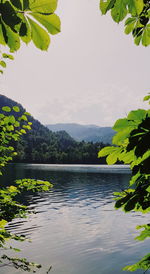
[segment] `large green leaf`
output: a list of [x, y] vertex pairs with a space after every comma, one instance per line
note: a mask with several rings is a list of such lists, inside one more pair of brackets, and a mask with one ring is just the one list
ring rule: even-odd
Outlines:
[[125, 33], [128, 34], [131, 32], [132, 32], [135, 27], [135, 26], [137, 19], [136, 17], [129, 17], [125, 22]]
[[123, 131], [119, 131], [116, 135], [115, 134], [112, 140], [112, 143], [119, 146], [123, 144], [125, 143], [123, 142], [125, 142], [128, 137], [129, 139], [130, 133], [132, 130], [132, 128], [131, 127], [127, 127], [123, 129], [121, 130]]
[[12, 6], [9, 1], [4, 2], [6, 3], [1, 3], [0, 6], [0, 11], [2, 19], [6, 25], [8, 25], [13, 31], [15, 27], [15, 26], [19, 24], [21, 21], [16, 12]]
[[12, 52], [17, 51], [20, 47], [20, 39], [18, 34], [13, 31], [12, 31], [10, 27], [6, 25], [3, 26], [5, 26], [6, 36], [6, 42], [9, 48], [10, 48], [10, 52]]
[[57, 5], [57, 0], [31, 0], [30, 3], [30, 7], [31, 11], [35, 12], [44, 13], [54, 13], [55, 9], [56, 11]]
[[135, 121], [130, 121], [126, 118], [121, 118], [123, 119], [118, 119], [115, 123], [113, 127], [114, 130], [117, 131], [121, 131], [126, 128], [128, 127], [132, 128], [132, 129], [136, 127], [136, 125]]
[[134, 154], [134, 151], [133, 150], [129, 152], [123, 151], [119, 156], [119, 160], [124, 162], [125, 164], [129, 164], [136, 158]]
[[111, 11], [111, 15], [114, 21], [118, 23], [124, 19], [126, 17], [127, 13], [126, 1], [124, 0], [116, 0], [115, 4]]
[[138, 15], [142, 12], [144, 5], [143, 0], [129, 0], [128, 3], [129, 7], [129, 11], [133, 16]]
[[108, 10], [109, 10], [113, 7], [115, 2], [117, 1], [115, 0], [111, 0], [103, 1], [105, 0], [100, 0], [100, 9], [102, 13], [102, 14], [106, 14]]
[[116, 147], [112, 146], [108, 146], [110, 147], [105, 147], [99, 151], [98, 156], [99, 157], [104, 157], [113, 152], [116, 151]]
[[0, 44], [5, 45], [6, 45], [6, 41], [4, 35], [3, 31], [4, 33], [5, 31], [5, 35], [6, 37], [6, 32], [4, 26], [3, 27], [1, 20], [0, 23]]
[[61, 25], [59, 17], [56, 14], [46, 15], [36, 13], [32, 13], [32, 16], [38, 21], [47, 29], [49, 33], [54, 34], [52, 35], [59, 33], [60, 31], [60, 25]]
[[29, 0], [21, 0], [23, 8], [23, 10], [26, 10], [27, 9], [28, 11], [29, 7]]
[[39, 25], [35, 22], [29, 18], [29, 20], [28, 18], [31, 28], [31, 35], [33, 42], [37, 48], [41, 49], [42, 50], [47, 50], [49, 46], [50, 42], [50, 38], [47, 32], [48, 31], [46, 31]]
[[127, 119], [129, 120], [133, 120], [135, 122], [142, 121], [146, 116], [146, 112], [147, 114], [146, 110], [142, 109], [137, 109], [139, 110], [132, 111], [128, 114]]
[[22, 20], [22, 24], [20, 26], [19, 34], [23, 42], [27, 44], [31, 41], [31, 28], [29, 24], [28, 19], [23, 15], [21, 15]]
[[131, 177], [130, 184], [129, 182], [130, 186], [131, 186], [137, 182], [137, 179], [138, 181], [141, 177], [141, 175], [139, 171], [138, 173]]
[[144, 6], [144, 4], [143, 0], [134, 0], [135, 5], [138, 16], [142, 11]]
[[118, 159], [118, 154], [115, 150], [114, 152], [108, 155], [106, 159], [106, 161], [108, 165], [112, 165], [116, 163]]
[[142, 41], [142, 45], [145, 46], [146, 46], [150, 45], [150, 24], [149, 24], [147, 25], [146, 25], [143, 31]]
[[20, 0], [10, 0], [10, 1], [17, 9], [22, 10], [22, 4]]

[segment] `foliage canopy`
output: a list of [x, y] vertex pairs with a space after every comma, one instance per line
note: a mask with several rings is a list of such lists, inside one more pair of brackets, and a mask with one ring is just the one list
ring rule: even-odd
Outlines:
[[[8, 47], [10, 52], [12, 53], [20, 49], [21, 42], [28, 44], [32, 41], [37, 48], [41, 50], [47, 50], [49, 46], [50, 42], [50, 35], [54, 35], [60, 32], [60, 21], [59, 17], [55, 13], [57, 6], [57, 0], [9, 0], [11, 1], [5, 0], [1, 0], [0, 3], [0, 45]], [[6, 67], [5, 59], [13, 59], [13, 55], [1, 52], [1, 59], [0, 64], [2, 68]]]
[[150, 1], [148, 0], [100, 0], [100, 9], [103, 15], [110, 11], [112, 19], [116, 22], [119, 23], [125, 19], [125, 33], [128, 34], [132, 33], [134, 40], [135, 44], [138, 45], [141, 43], [144, 47], [150, 45], [150, 25], [149, 21], [150, 17]]

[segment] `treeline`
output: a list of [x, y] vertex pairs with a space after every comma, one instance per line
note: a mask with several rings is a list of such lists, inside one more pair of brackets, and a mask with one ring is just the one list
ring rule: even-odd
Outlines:
[[[75, 141], [69, 134], [64, 131], [60, 131], [55, 133], [51, 131], [44, 126], [38, 121], [31, 116], [29, 116], [29, 121], [32, 122], [32, 130], [28, 131], [22, 138], [19, 143], [13, 144], [17, 152], [17, 155], [15, 159], [16, 162], [40, 163], [63, 164], [96, 164], [105, 163], [105, 160], [101, 160], [97, 158], [98, 152], [102, 147], [107, 146], [100, 142], [101, 143], [83, 142], [85, 141], [79, 142]], [[21, 105], [14, 101], [6, 97], [7, 96], [0, 95], [0, 110], [4, 106], [10, 106], [11, 108], [14, 106], [19, 106], [21, 114], [24, 114], [25, 110]], [[15, 117], [19, 114], [15, 113], [12, 113]]]

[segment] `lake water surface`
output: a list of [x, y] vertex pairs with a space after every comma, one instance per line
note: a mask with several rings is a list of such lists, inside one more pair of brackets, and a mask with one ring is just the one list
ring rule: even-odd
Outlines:
[[[8, 176], [4, 176], [3, 181], [9, 184], [11, 179], [28, 178], [36, 178], [52, 182], [54, 186], [50, 192], [46, 193], [30, 194], [26, 194], [23, 198], [30, 210], [35, 210], [37, 214], [31, 214], [28, 219], [17, 219], [9, 225], [9, 229], [16, 233], [24, 234], [32, 239], [32, 244], [28, 242], [14, 245], [22, 249], [20, 256], [26, 257], [31, 260], [42, 264], [43, 268], [37, 273], [44, 274], [52, 264], [52, 269], [49, 273], [60, 274], [113, 274], [130, 273], [121, 271], [122, 267], [128, 264], [132, 264], [149, 252], [149, 247], [150, 241], [140, 242], [135, 241], [134, 238], [138, 234], [134, 227], [139, 224], [143, 224], [148, 222], [148, 216], [137, 213], [127, 214], [118, 210], [114, 210], [113, 192], [122, 190], [127, 184], [130, 178], [130, 172], [128, 167], [120, 166], [83, 166], [53, 165], [11, 164], [6, 171]], [[0, 269], [0, 274], [4, 274], [8, 273], [13, 274], [24, 273], [9, 267], [4, 267]], [[137, 274], [143, 273], [142, 271], [133, 272]]]

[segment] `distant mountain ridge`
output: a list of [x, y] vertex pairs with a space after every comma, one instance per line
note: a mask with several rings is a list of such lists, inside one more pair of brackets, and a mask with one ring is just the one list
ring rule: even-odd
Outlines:
[[[98, 159], [98, 152], [101, 148], [105, 146], [102, 142], [98, 142], [94, 144], [90, 142], [79, 142], [73, 139], [66, 131], [62, 130], [57, 132], [53, 132], [43, 125], [37, 120], [30, 116], [28, 117], [29, 121], [32, 122], [32, 129], [27, 134], [23, 135], [20, 141], [16, 143], [12, 144], [17, 152], [18, 153], [15, 159], [16, 162], [39, 163], [62, 164], [100, 164], [105, 163], [105, 159]], [[12, 110], [8, 115], [14, 115], [16, 119], [26, 111], [22, 105], [3, 95], [0, 95], [0, 113], [3, 113], [2, 108], [4, 106], [8, 106], [12, 108], [13, 106], [17, 106], [20, 108], [20, 112], [18, 113]]]
[[71, 137], [78, 141], [82, 141], [91, 142], [91, 141], [95, 143], [98, 142], [102, 142], [105, 144], [111, 144], [112, 142], [112, 137], [114, 136], [115, 132], [111, 127], [102, 127], [95, 125], [84, 125], [73, 123], [59, 123], [55, 124], [52, 124], [46, 125], [48, 129], [49, 129], [54, 132], [56, 132], [62, 130], [66, 131]]

